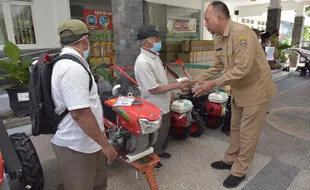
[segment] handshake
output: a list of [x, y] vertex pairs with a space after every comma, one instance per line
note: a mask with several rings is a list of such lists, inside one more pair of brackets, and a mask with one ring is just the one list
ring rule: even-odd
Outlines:
[[216, 85], [215, 81], [211, 80], [210, 80], [199, 82], [196, 80], [195, 79], [191, 80], [189, 78], [185, 77], [177, 79], [180, 85], [179, 88], [180, 89], [184, 92], [189, 92], [191, 89], [194, 94], [194, 96], [200, 96], [205, 94], [213, 89]]

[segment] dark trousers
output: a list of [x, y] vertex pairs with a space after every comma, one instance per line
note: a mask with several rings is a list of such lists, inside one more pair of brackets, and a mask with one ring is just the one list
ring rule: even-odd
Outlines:
[[158, 138], [155, 144], [154, 145], [154, 150], [155, 154], [159, 155], [163, 153], [163, 145], [165, 142], [167, 138], [169, 133], [170, 123], [170, 112], [168, 113], [163, 115], [162, 120], [162, 125], [158, 131]]
[[227, 108], [226, 114], [225, 116], [225, 120], [222, 128], [222, 132], [226, 134], [229, 133], [230, 133], [231, 119], [231, 96], [229, 96], [229, 98], [226, 104]]

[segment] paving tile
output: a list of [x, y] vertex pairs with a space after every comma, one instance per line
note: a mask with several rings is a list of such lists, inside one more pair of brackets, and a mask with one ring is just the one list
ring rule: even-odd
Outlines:
[[296, 167], [282, 162], [277, 160], [272, 160], [272, 161], [268, 163], [269, 164], [255, 176], [255, 178], [250, 181], [243, 189], [244, 190], [286, 190], [292, 182], [300, 170]]
[[310, 182], [309, 184], [310, 178], [310, 171], [306, 170], [301, 170], [296, 177], [292, 183], [288, 188], [287, 190], [310, 190]]
[[[160, 189], [171, 189], [186, 190], [191, 189], [200, 190], [218, 190], [225, 189], [222, 185], [223, 181], [231, 174], [228, 170], [224, 171], [218, 171], [211, 168], [210, 165], [214, 160], [220, 160], [225, 151], [228, 146], [228, 143], [207, 136], [203, 136], [200, 138], [189, 138], [183, 141], [178, 141], [178, 144], [172, 144], [167, 151], [172, 154], [172, 158], [168, 160], [161, 160], [164, 166], [163, 169], [156, 173], [157, 181]], [[139, 181], [135, 180], [135, 171], [131, 168], [125, 166], [110, 171], [108, 183], [108, 189], [148, 189], [148, 186], [145, 180]], [[271, 159], [267, 157], [256, 153], [252, 166], [250, 168], [247, 179], [236, 189], [241, 189], [262, 169], [266, 166]]]

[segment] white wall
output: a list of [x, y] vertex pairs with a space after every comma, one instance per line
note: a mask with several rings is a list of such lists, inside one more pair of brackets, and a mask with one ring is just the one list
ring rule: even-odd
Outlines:
[[85, 1], [77, 0], [70, 0], [70, 3], [74, 5], [81, 5], [85, 8], [83, 9], [101, 10], [112, 10], [112, 6], [111, 1], [113, 0], [91, 0], [91, 2], [87, 2], [84, 0]]
[[187, 0], [146, 0], [147, 2], [163, 4], [174, 6], [183, 7], [198, 9], [201, 9], [201, 0], [189, 0], [191, 1]]
[[[261, 25], [257, 25], [257, 21], [262, 21], [266, 22], [267, 20], [267, 9], [264, 13], [263, 11], [260, 16], [255, 16], [243, 17], [239, 17], [238, 22], [241, 23], [241, 20], [242, 18], [255, 20], [255, 24], [254, 25], [245, 23], [242, 24], [245, 24], [251, 27], [253, 26], [254, 28], [261, 27], [262, 27]], [[295, 21], [295, 16], [301, 16], [296, 14], [295, 10], [282, 10], [281, 15], [281, 21], [284, 22], [294, 23]], [[304, 25], [306, 26], [310, 26], [310, 17], [306, 17], [305, 15], [305, 21]]]
[[[202, 9], [202, 13], [201, 17], [202, 21], [201, 23], [203, 27], [203, 34], [202, 39], [205, 40], [212, 40], [213, 38], [212, 34], [208, 31], [204, 25], [205, 25], [204, 22], [204, 13], [208, 6], [212, 1], [213, 0], [204, 0], [204, 3], [200, 6], [204, 7]], [[225, 3], [227, 6], [230, 12], [231, 18], [233, 21], [237, 21], [238, 17], [234, 15], [235, 7], [236, 6], [232, 3], [226, 2]]]
[[33, 10], [34, 22], [35, 26], [36, 38], [38, 43], [37, 45], [21, 47], [22, 49], [39, 48], [37, 49], [44, 48], [56, 48], [60, 47], [59, 42], [59, 38], [57, 32], [57, 27], [59, 23], [63, 20], [70, 18], [69, 0], [33, 0]]
[[[260, 5], [245, 6], [237, 7], [237, 8], [239, 11], [239, 16], [242, 17], [261, 16], [262, 16], [262, 14], [267, 12], [268, 10], [269, 4], [258, 4]], [[292, 1], [284, 1], [286, 2], [282, 2], [281, 7], [282, 5], [282, 11], [289, 10], [298, 10], [302, 6], [310, 5], [310, 2], [296, 3], [298, 2]]]
[[192, 9], [180, 8], [182, 9], [178, 8], [170, 8], [169, 6], [167, 13], [167, 17], [168, 19], [172, 19], [174, 17], [178, 17], [189, 18], [194, 15], [199, 13], [199, 10], [197, 9]]
[[[239, 17], [238, 22], [246, 25], [250, 27], [250, 28], [254, 28], [260, 30], [265, 30], [266, 28], [266, 24], [267, 16], [255, 16], [251, 17]], [[250, 23], [243, 23], [242, 20], [245, 19], [245, 21], [250, 20]], [[254, 24], [251, 24], [252, 19], [254, 22]], [[260, 22], [260, 24], [257, 23]], [[263, 25], [262, 23], [263, 21]]]

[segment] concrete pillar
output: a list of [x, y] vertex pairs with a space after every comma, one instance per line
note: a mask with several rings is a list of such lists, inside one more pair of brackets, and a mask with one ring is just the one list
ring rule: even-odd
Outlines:
[[299, 46], [301, 41], [302, 33], [303, 33], [304, 23], [305, 17], [303, 16], [296, 16], [295, 18], [293, 31], [292, 36], [292, 45], [295, 46]]
[[296, 10], [296, 14], [294, 24], [292, 36], [292, 45], [295, 46], [299, 46], [300, 44], [303, 31], [304, 25], [304, 19], [305, 21], [304, 12], [304, 8], [302, 5], [300, 8]]
[[280, 28], [281, 18], [281, 13], [282, 9], [281, 4], [281, 0], [270, 0], [270, 6], [268, 8], [267, 25], [267, 32], [273, 33], [272, 32], [275, 30]]
[[[139, 29], [143, 24], [143, 5], [142, 0], [112, 0], [113, 21], [114, 31], [115, 50], [116, 56], [116, 65], [121, 67], [132, 66], [135, 64], [136, 59], [140, 52], [140, 41], [135, 41]], [[118, 83], [121, 84], [121, 89], [119, 91], [121, 95], [125, 95], [129, 92], [136, 96], [139, 95], [139, 91], [132, 82], [125, 77], [121, 74], [118, 73], [119, 79]], [[134, 70], [125, 72], [133, 78], [134, 78]]]
[[140, 52], [140, 45], [139, 41], [135, 41], [139, 29], [143, 24], [143, 7], [142, 0], [113, 0], [112, 3], [113, 18], [114, 34], [115, 47], [116, 57], [116, 64], [119, 66], [133, 66], [137, 57]]

